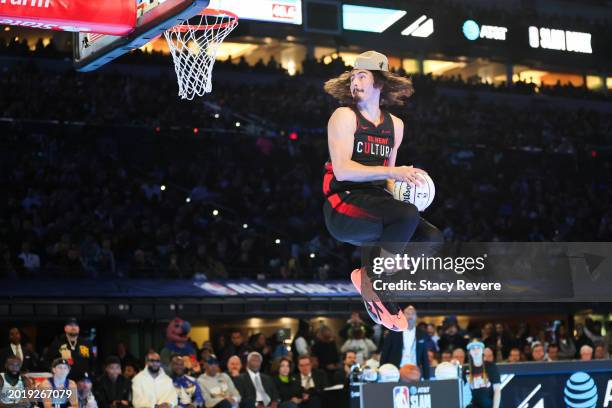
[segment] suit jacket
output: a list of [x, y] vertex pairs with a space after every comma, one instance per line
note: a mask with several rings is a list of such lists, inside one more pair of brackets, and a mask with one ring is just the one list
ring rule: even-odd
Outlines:
[[[383, 364], [390, 363], [399, 368], [401, 361], [404, 344], [403, 343], [403, 336], [402, 332], [390, 331], [384, 340], [380, 363]], [[421, 376], [426, 380], [430, 378], [429, 368], [430, 369], [426, 346], [428, 335], [417, 328], [415, 333], [416, 347], [416, 359], [417, 365], [421, 371]]]
[[[321, 394], [324, 388], [328, 387], [328, 382], [327, 373], [322, 370], [313, 368], [311, 371], [311, 376], [314, 383], [314, 389], [312, 388], [307, 391], [302, 388], [302, 391], [311, 394]], [[298, 371], [296, 375], [297, 380], [301, 388], [301, 373]]]
[[[21, 344], [22, 353], [23, 353], [22, 371], [28, 372], [35, 371], [38, 365], [37, 356], [28, 350], [25, 350]], [[0, 349], [0, 368], [4, 369], [5, 363], [7, 358], [15, 355], [10, 345], [5, 348]]]
[[[245, 372], [234, 378], [234, 383], [240, 394], [241, 398], [241, 406], [247, 402], [256, 402], [256, 393], [255, 386], [250, 378], [249, 373], [245, 371]], [[260, 376], [262, 383], [264, 389], [272, 401], [279, 401], [279, 394], [272, 377], [260, 372]]]

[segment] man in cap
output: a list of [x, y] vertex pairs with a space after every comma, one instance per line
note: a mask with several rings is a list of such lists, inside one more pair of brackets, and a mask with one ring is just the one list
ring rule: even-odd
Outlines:
[[220, 371], [218, 359], [213, 354], [204, 361], [205, 372], [197, 378], [204, 394], [205, 404], [206, 408], [230, 408], [238, 405], [240, 401], [241, 397], [232, 380], [229, 375]]
[[260, 372], [261, 366], [263, 359], [262, 355], [257, 352], [250, 352], [247, 357], [247, 366], [246, 371], [233, 380], [242, 398], [240, 405], [242, 407], [255, 408], [271, 407], [276, 408], [279, 400], [279, 395], [275, 385], [273, 379], [269, 376]]
[[362, 267], [351, 272], [351, 280], [364, 299], [366, 309], [375, 322], [395, 331], [407, 330], [408, 324], [399, 306], [387, 300], [383, 292], [373, 290], [372, 281], [375, 277], [372, 268], [375, 257], [393, 257], [404, 252], [409, 241], [428, 242], [439, 242], [443, 240], [441, 232], [419, 216], [417, 208], [412, 204], [397, 200], [389, 193], [395, 181], [412, 182], [419, 185], [426, 172], [414, 166], [396, 166], [397, 153], [403, 138], [404, 125], [402, 120], [381, 109], [381, 105], [400, 105], [414, 92], [410, 79], [389, 72], [388, 60], [383, 54], [373, 51], [368, 51], [357, 56], [353, 69], [325, 83], [324, 90], [343, 104], [331, 116], [328, 125], [328, 141], [330, 160], [326, 163], [323, 190], [326, 200], [324, 206], [325, 223], [331, 235], [340, 241], [362, 247]]
[[48, 363], [57, 358], [61, 358], [67, 360], [71, 366], [70, 375], [70, 379], [78, 380], [87, 374], [90, 378], [95, 369], [96, 359], [92, 346], [89, 341], [79, 336], [80, 332], [80, 327], [76, 318], [72, 317], [67, 320], [64, 327], [64, 334], [57, 337], [49, 347], [45, 359]]
[[57, 358], [52, 361], [51, 366], [52, 376], [40, 384], [39, 389], [45, 391], [58, 391], [55, 396], [51, 395], [50, 398], [43, 398], [43, 408], [57, 408], [78, 407], [78, 391], [76, 382], [68, 378], [71, 371], [70, 363], [67, 359], [61, 358]]

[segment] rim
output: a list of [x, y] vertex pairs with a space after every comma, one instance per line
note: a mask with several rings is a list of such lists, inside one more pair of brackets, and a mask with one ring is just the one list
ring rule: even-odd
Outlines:
[[238, 23], [238, 16], [234, 13], [226, 10], [216, 9], [205, 9], [198, 14], [206, 17], [206, 15], [215, 16], [223, 16], [229, 19], [218, 24], [200, 25], [180, 24], [175, 26], [168, 30], [172, 32], [183, 33], [190, 31], [211, 30], [225, 28], [231, 26], [236, 26]]

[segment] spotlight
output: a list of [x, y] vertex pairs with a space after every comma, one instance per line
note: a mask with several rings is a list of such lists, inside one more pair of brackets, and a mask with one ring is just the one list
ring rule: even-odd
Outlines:
[[190, 203], [191, 201], [190, 197], [187, 197], [185, 201], [187, 202], [185, 203]]
[[219, 113], [215, 113], [214, 116], [215, 119], [218, 119], [220, 117]]
[[277, 238], [275, 241], [275, 244], [280, 244], [281, 242], [281, 240]]
[[212, 212], [213, 217], [214, 216], [218, 216], [219, 215], [219, 211], [216, 209], [215, 208]]
[[247, 229], [248, 228], [248, 224], [245, 223], [242, 225], [243, 229]]
[[311, 259], [315, 258], [316, 254], [315, 256], [315, 253], [310, 253], [310, 257]]
[[241, 124], [238, 120], [236, 123], [235, 121], [235, 126], [238, 127], [242, 126], [241, 125]]
[[160, 188], [161, 191], [165, 191], [166, 190], [166, 186], [165, 185], [161, 185]]

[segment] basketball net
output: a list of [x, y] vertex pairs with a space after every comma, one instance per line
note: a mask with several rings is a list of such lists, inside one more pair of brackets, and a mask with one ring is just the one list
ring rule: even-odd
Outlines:
[[172, 55], [178, 81], [179, 95], [182, 99], [192, 100], [195, 96], [201, 96], [212, 91], [212, 72], [218, 49], [220, 45], [227, 36], [238, 24], [238, 17], [229, 11], [213, 9], [205, 9], [199, 15], [168, 30], [164, 34]]

